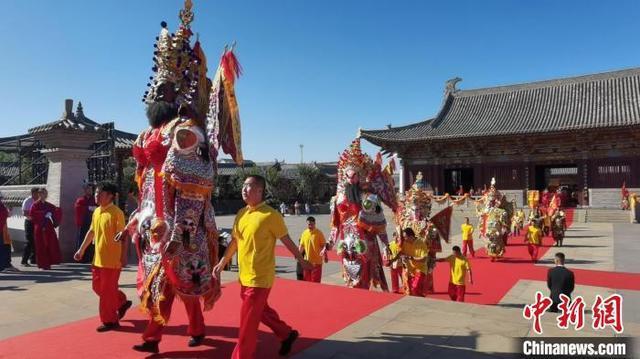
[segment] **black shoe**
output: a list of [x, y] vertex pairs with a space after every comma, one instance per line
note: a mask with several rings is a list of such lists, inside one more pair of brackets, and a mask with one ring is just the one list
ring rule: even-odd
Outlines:
[[21, 262], [22, 266], [27, 267], [31, 267], [31, 265], [27, 262], [23, 263], [22, 264]]
[[299, 336], [299, 332], [296, 330], [292, 330], [289, 335], [288, 338], [283, 341], [282, 341], [280, 350], [279, 351], [279, 355], [284, 356], [288, 354], [291, 350], [292, 345], [294, 342]]
[[135, 345], [132, 348], [137, 351], [142, 352], [155, 353], [156, 355], [159, 351], [159, 341], [145, 341], [141, 344]]
[[102, 325], [97, 328], [96, 329], [97, 332], [105, 332], [113, 330], [119, 328], [119, 323], [103, 323]]
[[125, 315], [128, 310], [132, 305], [132, 301], [128, 300], [126, 300], [126, 302], [118, 309], [118, 313], [119, 319], [122, 319]]
[[191, 347], [195, 347], [201, 345], [205, 337], [204, 335], [200, 335], [198, 336], [192, 336], [188, 343], [188, 346]]

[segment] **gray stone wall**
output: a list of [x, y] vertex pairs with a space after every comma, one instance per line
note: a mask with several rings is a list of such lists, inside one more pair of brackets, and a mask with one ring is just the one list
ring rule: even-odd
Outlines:
[[[599, 188], [597, 189], [589, 189], [589, 201], [590, 207], [597, 208], [604, 208], [621, 209], [621, 188]], [[640, 188], [629, 188], [629, 191], [633, 193], [640, 193]]]

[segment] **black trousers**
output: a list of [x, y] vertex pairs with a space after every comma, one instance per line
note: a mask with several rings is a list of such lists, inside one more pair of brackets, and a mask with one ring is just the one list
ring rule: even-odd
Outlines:
[[24, 248], [21, 264], [27, 264], [29, 260], [35, 265], [36, 258], [35, 254], [34, 233], [33, 221], [26, 219], [24, 224], [25, 232], [26, 245]]
[[11, 266], [11, 245], [9, 244], [4, 244], [3, 241], [4, 243], [2, 236], [0, 235], [1, 240], [0, 241], [0, 270], [3, 270]]

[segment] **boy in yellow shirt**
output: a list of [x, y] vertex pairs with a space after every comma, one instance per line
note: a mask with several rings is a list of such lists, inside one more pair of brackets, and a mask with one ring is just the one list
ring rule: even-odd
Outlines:
[[466, 290], [466, 274], [469, 273], [469, 283], [473, 285], [473, 279], [470, 262], [462, 254], [459, 246], [453, 246], [452, 249], [453, 254], [445, 258], [437, 260], [440, 261], [445, 261], [450, 263], [450, 280], [448, 288], [448, 293], [452, 301], [464, 302], [464, 298]]
[[466, 258], [467, 252], [468, 249], [472, 257], [475, 257], [475, 251], [473, 245], [473, 235], [474, 227], [471, 225], [468, 217], [465, 217], [465, 222], [461, 226], [462, 236], [463, 254]]
[[307, 227], [300, 237], [299, 251], [304, 254], [304, 258], [313, 265], [313, 268], [309, 270], [303, 270], [303, 280], [306, 281], [321, 283], [322, 269], [323, 262], [327, 262], [326, 251], [326, 241], [322, 232], [316, 228], [316, 222], [314, 217], [310, 216], [307, 219]]
[[127, 262], [126, 244], [115, 240], [116, 235], [124, 230], [125, 224], [124, 213], [113, 202], [118, 191], [116, 186], [111, 183], [101, 183], [96, 187], [95, 199], [99, 207], [93, 212], [91, 226], [74, 257], [75, 261], [80, 261], [89, 245], [95, 242], [95, 251], [92, 268], [93, 290], [99, 297], [99, 312], [102, 325], [97, 328], [98, 333], [115, 329], [119, 327], [119, 321], [131, 306], [132, 302], [128, 300], [123, 292], [118, 289], [118, 285], [121, 269]]
[[540, 222], [535, 222], [529, 226], [524, 240], [527, 244], [528, 253], [531, 257], [532, 263], [537, 261], [539, 247], [541, 244], [543, 234], [542, 230], [538, 227]]
[[428, 249], [425, 243], [422, 241], [417, 240], [414, 231], [410, 228], [405, 228], [403, 231], [404, 237], [401, 244], [401, 250], [400, 255], [406, 272], [409, 294], [413, 296], [424, 296], [424, 290], [423, 285], [427, 270], [427, 263]]
[[[403, 268], [399, 256], [401, 252], [401, 243], [399, 237], [395, 231], [394, 234], [394, 239], [390, 242], [389, 247], [390, 257], [386, 264], [390, 269], [392, 292], [398, 294], [402, 294], [404, 293]], [[403, 290], [400, 289], [400, 285], [402, 282]]]

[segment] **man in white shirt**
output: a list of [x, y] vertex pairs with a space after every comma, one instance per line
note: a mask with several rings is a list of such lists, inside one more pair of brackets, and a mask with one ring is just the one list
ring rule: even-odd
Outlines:
[[26, 243], [22, 257], [21, 264], [26, 267], [30, 266], [29, 261], [31, 264], [35, 264], [35, 248], [34, 239], [33, 224], [31, 218], [29, 214], [32, 206], [34, 202], [38, 199], [39, 188], [35, 187], [31, 189], [31, 196], [25, 199], [22, 204], [22, 212], [25, 218], [24, 226]]

